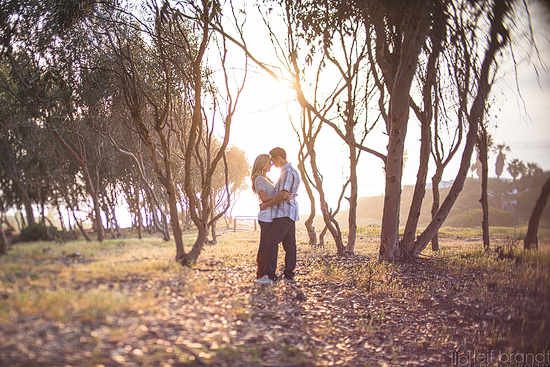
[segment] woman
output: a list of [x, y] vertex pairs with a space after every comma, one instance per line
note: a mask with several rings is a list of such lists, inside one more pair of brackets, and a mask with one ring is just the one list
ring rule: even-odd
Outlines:
[[[254, 163], [251, 176], [252, 184], [252, 189], [259, 198], [261, 202], [265, 202], [271, 199], [274, 194], [275, 189], [272, 181], [265, 175], [270, 171], [271, 165], [271, 159], [269, 155], [265, 154], [261, 154], [256, 159]], [[267, 262], [264, 244], [266, 238], [272, 221], [271, 212], [271, 207], [260, 211], [258, 215], [258, 219], [261, 231], [260, 243], [257, 258], [257, 279], [258, 279], [265, 275], [265, 269]]]

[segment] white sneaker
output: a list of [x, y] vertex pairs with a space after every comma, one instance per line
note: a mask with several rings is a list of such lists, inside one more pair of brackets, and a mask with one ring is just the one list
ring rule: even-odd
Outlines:
[[259, 284], [271, 284], [274, 282], [266, 275], [265, 275], [260, 278], [255, 280], [254, 283]]

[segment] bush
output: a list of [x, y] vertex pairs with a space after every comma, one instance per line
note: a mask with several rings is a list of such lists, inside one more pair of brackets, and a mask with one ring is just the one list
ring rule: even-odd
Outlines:
[[22, 230], [20, 234], [15, 241], [20, 242], [48, 241], [54, 240], [58, 236], [58, 232], [56, 227], [50, 226], [45, 226], [41, 224], [35, 224], [29, 226]]
[[[447, 219], [444, 226], [457, 227], [465, 227], [472, 228], [481, 226], [482, 218], [482, 209], [471, 209], [463, 213]], [[490, 226], [509, 227], [514, 227], [520, 224], [520, 222], [516, 214], [507, 210], [503, 210], [493, 207], [489, 207], [489, 222]]]

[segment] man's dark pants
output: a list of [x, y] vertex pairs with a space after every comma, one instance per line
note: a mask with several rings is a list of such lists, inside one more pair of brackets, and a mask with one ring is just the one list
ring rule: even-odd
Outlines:
[[278, 244], [282, 242], [286, 254], [285, 257], [285, 266], [284, 277], [287, 279], [293, 279], [296, 265], [296, 247], [295, 226], [295, 222], [287, 217], [282, 218], [275, 218], [272, 223], [265, 243], [265, 248], [267, 259], [266, 273], [271, 280], [276, 280], [276, 273], [278, 250]]

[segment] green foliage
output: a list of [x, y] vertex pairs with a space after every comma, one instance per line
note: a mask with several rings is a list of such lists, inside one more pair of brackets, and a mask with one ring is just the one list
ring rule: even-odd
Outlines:
[[17, 237], [16, 242], [23, 242], [46, 241], [50, 241], [56, 239], [59, 235], [57, 228], [52, 226], [47, 226], [40, 224], [35, 224], [29, 226], [22, 230], [19, 236]]
[[369, 225], [367, 226], [361, 226], [357, 228], [357, 234], [372, 237], [379, 237], [380, 235], [380, 227], [376, 225]]
[[[482, 209], [469, 209], [469, 210], [461, 214], [455, 216], [447, 220], [445, 224], [452, 227], [466, 227], [473, 228], [481, 225], [482, 217]], [[513, 227], [519, 225], [520, 223], [517, 215], [507, 210], [503, 210], [492, 207], [489, 208], [489, 221], [492, 226]]]

